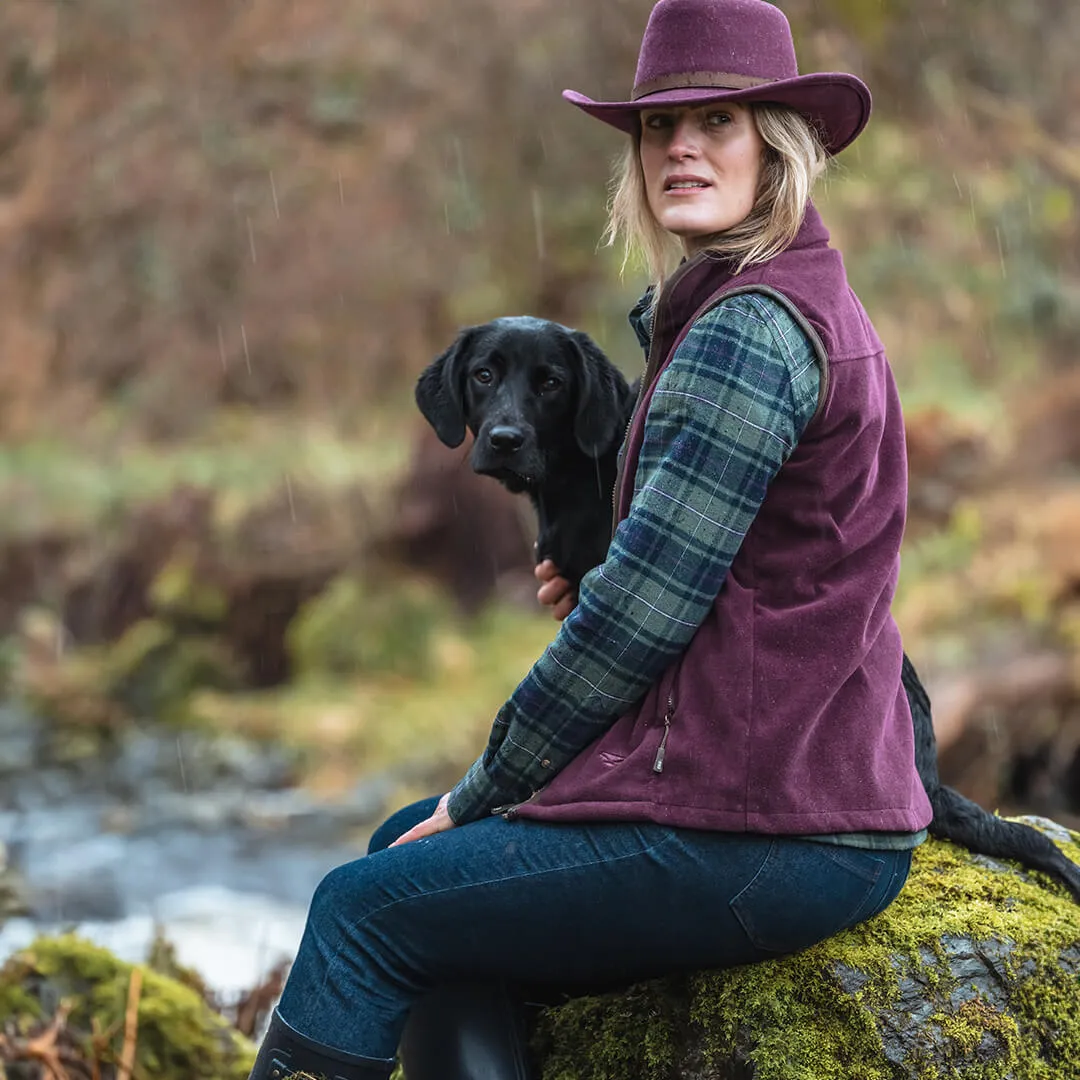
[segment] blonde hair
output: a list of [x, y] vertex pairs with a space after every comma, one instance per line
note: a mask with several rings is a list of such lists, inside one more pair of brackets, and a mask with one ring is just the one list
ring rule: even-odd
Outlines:
[[[756, 102], [749, 105], [756, 126], [765, 146], [759, 189], [751, 212], [740, 223], [708, 239], [704, 248], [736, 263], [736, 273], [773, 257], [790, 244], [800, 228], [813, 187], [828, 166], [829, 158], [815, 129], [803, 115], [786, 106]], [[643, 262], [653, 282], [659, 285], [684, 253], [681, 242], [658, 223], [648, 203], [639, 155], [639, 135], [634, 135], [614, 165], [604, 242], [611, 247], [621, 238], [624, 243], [623, 270], [630, 262]]]

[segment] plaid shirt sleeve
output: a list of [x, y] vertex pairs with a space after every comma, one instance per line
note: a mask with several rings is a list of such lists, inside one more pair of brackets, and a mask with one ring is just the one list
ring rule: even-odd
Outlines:
[[506, 805], [526, 800], [627, 711], [684, 648], [708, 613], [773, 477], [789, 456], [817, 406], [820, 373], [810, 341], [788, 311], [771, 297], [748, 292], [725, 301], [697, 320], [660, 377], [648, 411], [629, 515], [617, 527], [605, 562], [587, 574], [580, 585], [578, 605], [563, 622], [555, 638], [497, 714], [486, 749], [450, 794], [448, 810], [456, 824], [467, 823]]

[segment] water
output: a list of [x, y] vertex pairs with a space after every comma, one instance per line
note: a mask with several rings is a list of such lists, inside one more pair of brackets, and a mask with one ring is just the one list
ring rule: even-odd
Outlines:
[[329, 868], [362, 855], [368, 834], [381, 818], [398, 775], [365, 778], [344, 798], [329, 805], [287, 784], [293, 767], [281, 750], [217, 736], [164, 734], [132, 730], [110, 753], [73, 765], [53, 762], [41, 744], [40, 726], [10, 708], [0, 708], [0, 840], [26, 891], [33, 915], [14, 918], [0, 927], [0, 961], [41, 934], [73, 930], [130, 961], [141, 961], [158, 931], [174, 946], [179, 963], [194, 969], [226, 1001], [258, 985], [275, 966], [295, 955], [312, 891]]

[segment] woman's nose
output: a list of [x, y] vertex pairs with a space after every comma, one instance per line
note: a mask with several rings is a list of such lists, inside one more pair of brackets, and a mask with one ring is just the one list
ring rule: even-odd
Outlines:
[[699, 131], [692, 117], [687, 116], [678, 120], [673, 128], [672, 135], [669, 145], [669, 155], [674, 158], [683, 158], [696, 155], [699, 149], [698, 140]]

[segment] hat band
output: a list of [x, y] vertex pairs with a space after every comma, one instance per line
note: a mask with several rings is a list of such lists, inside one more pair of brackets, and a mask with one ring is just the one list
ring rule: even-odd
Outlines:
[[634, 87], [631, 97], [635, 101], [641, 98], [661, 91], [697, 87], [709, 87], [721, 89], [739, 90], [775, 82], [776, 78], [767, 77], [763, 78], [745, 75], [708, 71], [698, 72], [676, 73], [657, 77]]

